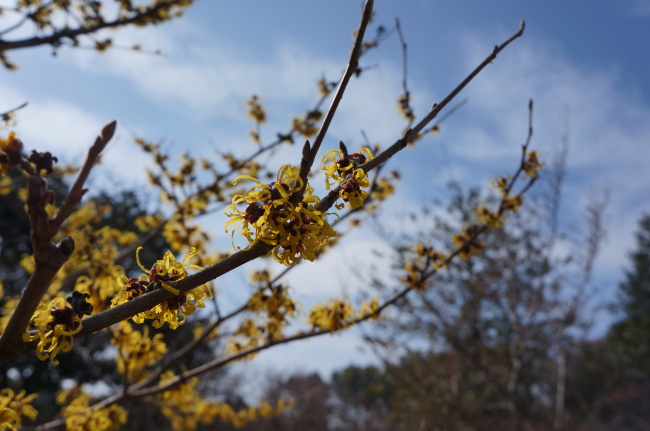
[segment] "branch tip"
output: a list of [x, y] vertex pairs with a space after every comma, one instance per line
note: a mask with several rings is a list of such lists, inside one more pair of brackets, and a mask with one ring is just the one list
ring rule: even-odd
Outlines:
[[347, 148], [343, 142], [341, 141], [339, 141], [339, 146], [342, 153], [345, 158], [349, 157], [348, 154], [349, 154]]
[[106, 143], [111, 140], [115, 132], [117, 123], [114, 119], [113, 121], [109, 123], [103, 128], [101, 133], [101, 137], [105, 143]]

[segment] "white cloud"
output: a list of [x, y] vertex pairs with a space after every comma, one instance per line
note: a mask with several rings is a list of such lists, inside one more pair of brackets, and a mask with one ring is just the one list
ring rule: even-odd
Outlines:
[[89, 113], [80, 107], [63, 101], [24, 94], [17, 90], [0, 86], [0, 92], [6, 96], [6, 100], [11, 100], [10, 106], [14, 107], [18, 101], [29, 101], [28, 105], [17, 113], [17, 125], [13, 128], [23, 141], [28, 151], [35, 149], [39, 151], [49, 151], [60, 158], [75, 160], [85, 156], [85, 150], [90, 146], [105, 124], [95, 116]]
[[[28, 105], [16, 114], [17, 123], [12, 128], [24, 143], [27, 152], [34, 150], [42, 152], [48, 151], [58, 158], [60, 164], [72, 163], [79, 166], [85, 161], [88, 150], [107, 122], [80, 106], [64, 101], [22, 92], [18, 90], [0, 85], [0, 93], [3, 94], [8, 107], [15, 107], [25, 101], [29, 101]], [[89, 185], [95, 184], [100, 188], [116, 189], [145, 183], [146, 177], [143, 167], [150, 163], [150, 159], [131, 143], [130, 134], [118, 125], [115, 135], [102, 154], [101, 164], [96, 166], [88, 181]]]
[[[194, 28], [186, 23], [160, 28], [150, 28], [146, 33], [131, 29], [124, 29], [120, 34], [121, 44], [127, 46], [137, 43], [147, 46], [159, 46], [163, 48], [164, 55], [158, 56], [116, 50], [110, 51], [100, 57], [90, 59], [88, 54], [83, 52], [73, 52], [74, 61], [85, 71], [121, 76], [134, 83], [142, 95], [156, 102], [168, 104], [171, 108], [190, 116], [201, 118], [219, 117], [242, 120], [242, 103], [254, 93], [261, 93], [265, 99], [281, 98], [282, 102], [299, 100], [316, 94], [315, 80], [324, 72], [332, 72], [342, 67], [307, 53], [296, 46], [285, 46], [272, 53], [273, 57], [270, 61], [249, 56], [224, 42], [207, 37], [200, 29]], [[193, 42], [186, 46], [187, 41]]]

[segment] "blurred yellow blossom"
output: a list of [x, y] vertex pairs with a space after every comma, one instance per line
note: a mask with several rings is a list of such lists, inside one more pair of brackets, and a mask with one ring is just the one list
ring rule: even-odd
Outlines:
[[22, 416], [25, 416], [32, 420], [37, 419], [38, 411], [30, 404], [39, 394], [31, 394], [26, 396], [26, 391], [23, 390], [16, 394], [12, 389], [2, 389], [0, 392], [0, 429], [5, 430], [7, 429], [15, 431], [19, 430], [22, 426]]

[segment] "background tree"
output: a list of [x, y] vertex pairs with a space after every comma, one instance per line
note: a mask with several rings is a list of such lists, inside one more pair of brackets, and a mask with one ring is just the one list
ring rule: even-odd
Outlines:
[[317, 373], [307, 374], [296, 373], [285, 377], [269, 375], [265, 381], [266, 388], [263, 392], [263, 398], [273, 405], [283, 400], [292, 400], [291, 409], [283, 415], [262, 419], [254, 423], [248, 424], [242, 429], [246, 431], [299, 430], [325, 431], [331, 429], [329, 425], [331, 408], [330, 402], [330, 389], [327, 383], [323, 381]]
[[629, 255], [631, 268], [625, 271], [625, 280], [620, 284], [618, 306], [623, 315], [622, 319], [611, 328], [610, 337], [617, 346], [623, 362], [623, 368], [631, 379], [644, 381], [650, 379], [650, 215], [645, 214], [641, 219], [636, 237], [636, 250]]
[[621, 319], [613, 324], [606, 335], [600, 339], [583, 341], [567, 359], [567, 412], [574, 417], [582, 417], [586, 428], [596, 430], [629, 430], [644, 429], [650, 427], [650, 417], [646, 407], [650, 398], [650, 376], [648, 367], [650, 362], [650, 340], [647, 336], [650, 332], [649, 307], [650, 277], [650, 218], [644, 214], [639, 222], [636, 249], [630, 254], [631, 268], [625, 271], [625, 279], [619, 286], [619, 295], [616, 308], [622, 315]]
[[[485, 235], [471, 259], [454, 261], [433, 281], [420, 281], [417, 288], [420, 292], [401, 301], [397, 312], [367, 337], [385, 362], [384, 379], [390, 379], [394, 389], [383, 402], [389, 404], [383, 419], [384, 429], [428, 429], [432, 427], [474, 429], [570, 429], [565, 416], [566, 356], [574, 351], [588, 321], [587, 289], [593, 262], [602, 236], [601, 219], [603, 203], [593, 203], [581, 237], [567, 238], [558, 231], [558, 213], [563, 163], [559, 163], [559, 169], [545, 179], [545, 193], [537, 193], [526, 206], [508, 218], [507, 222]], [[423, 270], [425, 260], [435, 261], [437, 252], [451, 246], [451, 233], [482, 215], [480, 193], [476, 190], [463, 194], [458, 186], [453, 186], [454, 194], [446, 214], [433, 216], [432, 210], [424, 209], [412, 215], [413, 224], [424, 228], [413, 235], [420, 244], [414, 250], [411, 237], [406, 243], [394, 238], [405, 275], [402, 282], [412, 283]], [[389, 287], [374, 279], [373, 284], [384, 290]], [[426, 227], [432, 217], [435, 221], [428, 231]]]

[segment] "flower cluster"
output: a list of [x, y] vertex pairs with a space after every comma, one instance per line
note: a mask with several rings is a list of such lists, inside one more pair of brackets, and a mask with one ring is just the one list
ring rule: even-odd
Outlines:
[[539, 172], [544, 166], [542, 159], [538, 151], [526, 151], [524, 160], [522, 166], [525, 174], [531, 178], [537, 178]]
[[485, 248], [485, 243], [476, 238], [476, 232], [478, 228], [476, 225], [466, 225], [460, 234], [454, 234], [452, 238], [454, 245], [460, 249], [458, 255], [463, 259], [468, 259], [478, 253]]
[[405, 119], [410, 123], [414, 121], [415, 117], [413, 110], [410, 104], [410, 93], [407, 91], [400, 96], [397, 103], [398, 107], [398, 113]]
[[76, 291], [66, 299], [60, 298], [55, 298], [47, 305], [41, 303], [34, 315], [34, 323], [37, 328], [35, 333], [26, 332], [22, 337], [25, 342], [39, 340], [37, 347], [37, 357], [42, 360], [50, 359], [53, 364], [58, 365], [59, 361], [55, 358], [60, 351], [67, 352], [73, 347], [73, 337], [82, 330], [81, 319], [85, 314], [91, 314], [93, 307], [86, 301], [90, 296]]
[[0, 429], [5, 430], [11, 430], [16, 431], [22, 427], [22, 416], [25, 416], [34, 421], [38, 415], [38, 411], [29, 404], [39, 395], [37, 394], [31, 394], [26, 396], [26, 392], [23, 390], [16, 394], [10, 389], [2, 389], [0, 392]]
[[310, 138], [318, 132], [318, 124], [322, 118], [322, 113], [318, 110], [310, 110], [303, 116], [296, 117], [292, 120], [292, 124], [291, 128], [292, 132], [295, 132], [306, 138]]
[[[119, 292], [115, 280], [124, 270], [121, 266], [115, 263], [116, 257], [121, 249], [137, 241], [137, 235], [132, 232], [127, 232], [107, 226], [97, 229], [93, 227], [94, 222], [102, 219], [94, 214], [106, 214], [110, 209], [103, 205], [85, 205], [76, 212], [70, 218], [80, 223], [73, 225], [81, 227], [75, 231], [70, 230], [70, 236], [74, 239], [76, 248], [74, 257], [65, 268], [70, 273], [78, 271], [80, 268], [84, 268], [85, 275], [78, 276], [75, 282], [75, 290], [90, 294], [89, 302], [91, 302], [96, 312], [101, 312], [111, 307], [111, 299]], [[66, 231], [70, 228], [66, 226]]]
[[336, 82], [329, 82], [323, 77], [317, 82], [317, 86], [319, 91], [319, 95], [323, 98], [327, 97], [336, 87], [338, 83]]
[[[359, 153], [348, 154], [340, 150], [331, 150], [325, 153], [322, 164], [322, 168], [325, 172], [326, 178], [326, 187], [329, 191], [332, 185], [339, 185], [339, 195], [345, 202], [349, 202], [352, 208], [358, 208], [362, 206], [364, 200], [368, 197], [368, 193], [360, 188], [366, 188], [370, 186], [370, 182], [366, 173], [361, 169], [357, 169], [357, 167], [373, 157], [369, 149], [365, 146]], [[345, 204], [337, 204], [336, 209], [342, 209]]]
[[336, 300], [328, 304], [316, 304], [311, 308], [308, 320], [314, 329], [318, 329], [333, 332], [346, 328], [359, 321], [369, 318], [375, 319], [379, 318], [379, 297], [374, 297], [368, 301], [363, 303], [357, 311], [353, 310], [349, 302], [343, 299]]
[[[234, 234], [241, 226], [241, 233], [249, 243], [248, 249], [260, 241], [273, 246], [272, 255], [276, 261], [288, 266], [292, 265], [302, 259], [313, 261], [316, 257], [317, 249], [326, 245], [329, 239], [336, 235], [333, 229], [326, 219], [324, 213], [316, 209], [315, 204], [319, 201], [319, 197], [313, 195], [313, 188], [307, 185], [303, 190], [303, 181], [300, 177], [298, 168], [291, 165], [285, 165], [279, 169], [276, 182], [265, 184], [250, 176], [240, 176], [233, 180], [234, 185], [240, 179], [247, 179], [257, 184], [245, 194], [235, 194], [232, 199], [232, 204], [226, 208], [225, 213], [230, 219], [225, 226], [226, 233], [231, 226], [233, 239], [233, 247], [240, 250], [234, 243]], [[301, 202], [295, 203], [291, 197], [301, 191], [303, 196]], [[238, 205], [247, 205], [241, 210]]]
[[[514, 195], [510, 193], [515, 180], [509, 176], [507, 177], [498, 177], [492, 181], [492, 186], [500, 196], [499, 209], [493, 210], [484, 205], [479, 206], [474, 212], [474, 217], [477, 224], [485, 226], [492, 229], [501, 227], [509, 213], [516, 213], [523, 204], [525, 197], [520, 193]], [[524, 153], [528, 156], [522, 163], [522, 170], [533, 182], [542, 166], [538, 158], [537, 152], [532, 151]]]
[[98, 408], [91, 408], [92, 398], [78, 387], [74, 387], [70, 389], [61, 391], [57, 395], [56, 399], [57, 403], [64, 406], [61, 412], [66, 424], [66, 430], [71, 431], [110, 431], [118, 428], [126, 423], [128, 415], [126, 410], [122, 407], [116, 404]]
[[[244, 350], [250, 349], [264, 342], [271, 342], [282, 338], [284, 328], [290, 324], [289, 318], [295, 318], [298, 305], [290, 296], [288, 287], [281, 284], [271, 285], [268, 280], [268, 271], [261, 271], [253, 274], [253, 281], [262, 280], [268, 284], [264, 287], [257, 289], [251, 296], [248, 303], [247, 309], [254, 313], [254, 317], [245, 318], [234, 331], [233, 336], [228, 341], [224, 350], [224, 354], [236, 354]], [[252, 355], [247, 355], [242, 359], [251, 359]]]
[[136, 251], [136, 259], [139, 266], [147, 274], [143, 274], [138, 278], [127, 278], [123, 273], [118, 281], [121, 287], [120, 294], [114, 298], [112, 302], [114, 306], [130, 301], [143, 294], [162, 288], [178, 296], [155, 306], [150, 310], [134, 315], [133, 320], [137, 323], [141, 323], [146, 319], [154, 319], [153, 326], [159, 329], [166, 321], [173, 330], [185, 322], [185, 318], [195, 312], [197, 308], [205, 308], [203, 301], [211, 293], [208, 288], [208, 293], [202, 291], [200, 286], [188, 292], [181, 292], [168, 284], [179, 281], [188, 275], [187, 268], [203, 269], [196, 265], [186, 265], [187, 261], [198, 254], [196, 249], [192, 248], [189, 254], [181, 261], [177, 261], [171, 252], [166, 252], [163, 259], [157, 260], [149, 271], [140, 263], [139, 252], [143, 247], [139, 247]]
[[[203, 399], [195, 389], [198, 383], [198, 378], [194, 377], [182, 381], [159, 395], [157, 401], [163, 414], [170, 419], [174, 431], [190, 431], [196, 429], [199, 424], [211, 424], [218, 420], [224, 423], [229, 423], [238, 428], [242, 427], [248, 423], [263, 417], [267, 418], [281, 414], [292, 407], [295, 401], [291, 399], [279, 399], [275, 408], [267, 401], [262, 401], [259, 406], [246, 407], [236, 410], [229, 404], [224, 402], [216, 402]], [[161, 386], [178, 378], [174, 373], [167, 371], [161, 377]]]
[[250, 131], [250, 136], [254, 143], [259, 144], [260, 142], [260, 125], [266, 121], [266, 114], [258, 96], [254, 94], [246, 103], [248, 110], [247, 114], [252, 119], [256, 126], [256, 129]]
[[474, 215], [477, 222], [486, 226], [490, 228], [496, 228], [500, 227], [503, 223], [504, 219], [503, 215], [498, 212], [495, 212], [485, 206], [480, 206], [474, 211]]
[[248, 112], [249, 117], [251, 117], [255, 123], [264, 123], [266, 120], [266, 114], [258, 96], [254, 94], [250, 99], [245, 102], [249, 109]]
[[298, 305], [290, 296], [288, 287], [282, 284], [278, 284], [264, 289], [259, 289], [253, 294], [249, 300], [248, 307], [249, 310], [259, 315], [263, 314], [266, 318], [264, 324], [264, 331], [270, 340], [278, 339], [282, 334], [282, 328], [289, 325], [288, 318], [294, 318]]
[[353, 316], [353, 311], [349, 302], [341, 299], [330, 304], [320, 304], [314, 305], [310, 311], [309, 322], [316, 328], [332, 331], [335, 331], [347, 327], [349, 324], [348, 319]]
[[132, 326], [124, 321], [119, 323], [116, 330], [113, 330], [113, 336], [111, 342], [118, 349], [119, 353], [116, 359], [118, 371], [123, 374], [128, 376], [129, 379], [136, 380], [142, 378], [146, 368], [159, 362], [167, 351], [167, 347], [163, 340], [163, 334], [157, 334], [153, 337], [149, 337], [149, 329], [145, 326], [143, 332], [133, 330]]
[[429, 286], [427, 279], [427, 274], [434, 269], [436, 271], [445, 265], [446, 256], [430, 245], [425, 245], [421, 243], [417, 243], [416, 245], [410, 248], [409, 259], [406, 260], [403, 267], [407, 274], [402, 279], [411, 289], [426, 290]]

